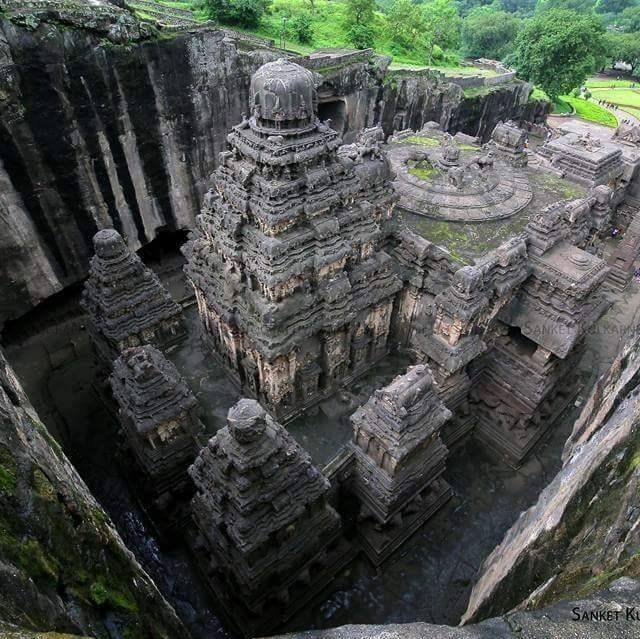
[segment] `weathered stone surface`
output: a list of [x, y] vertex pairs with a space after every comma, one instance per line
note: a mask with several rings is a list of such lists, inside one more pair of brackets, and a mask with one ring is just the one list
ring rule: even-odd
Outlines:
[[[126, 547], [106, 514], [95, 500], [56, 442], [39, 420], [3, 356], [0, 354], [0, 619], [7, 624], [16, 624], [24, 630], [22, 636], [34, 636], [31, 632], [46, 630], [106, 637], [113, 633], [151, 636], [168, 639], [187, 637], [187, 633], [172, 609]], [[5, 628], [0, 627], [0, 635], [5, 636]]]
[[198, 416], [199, 407], [195, 397], [173, 365], [154, 347], [148, 345], [126, 349], [114, 364], [111, 384], [114, 397], [119, 407], [119, 417], [124, 430], [127, 445], [131, 450], [147, 484], [147, 491], [159, 505], [165, 505], [172, 495], [184, 490], [187, 480], [187, 468], [193, 461], [199, 449], [198, 436], [205, 429]]
[[184, 337], [181, 305], [174, 302], [155, 274], [143, 264], [139, 257], [128, 249], [119, 233], [111, 228], [97, 232], [94, 238], [95, 256], [91, 259], [90, 273], [85, 285], [81, 303], [88, 315], [91, 334], [97, 353], [108, 369], [123, 349], [144, 344], [165, 345]]
[[581, 136], [574, 133], [569, 133], [563, 136], [550, 140], [540, 149], [540, 153], [549, 159], [554, 167], [570, 176], [577, 181], [593, 187], [606, 184], [620, 176], [623, 171], [622, 150], [615, 145], [610, 143], [603, 144], [599, 139], [592, 138], [589, 133]]
[[255, 400], [243, 399], [230, 409], [226, 427], [219, 431], [201, 452], [190, 470], [198, 491], [192, 502], [194, 518], [199, 535], [194, 542], [198, 555], [202, 557], [204, 575], [227, 620], [245, 635], [254, 636], [278, 625], [324, 587], [351, 556], [349, 545], [342, 541], [340, 517], [327, 502], [329, 482], [312, 463], [309, 456], [278, 423], [273, 420]]
[[355, 458], [353, 490], [362, 503], [358, 528], [364, 550], [375, 564], [381, 563], [395, 550], [451, 497], [451, 489], [441, 477], [448, 452], [440, 437], [440, 429], [452, 415], [435, 392], [433, 376], [423, 364], [409, 369], [406, 374], [398, 377], [389, 385], [375, 392], [374, 396], [351, 416], [354, 433], [352, 447]]
[[[52, 294], [82, 279], [87, 274], [93, 236], [100, 228], [113, 227], [123, 235], [129, 247], [135, 250], [155, 239], [159, 232], [193, 228], [210, 176], [227, 145], [226, 136], [232, 125], [239, 122], [248, 102], [250, 75], [263, 63], [282, 54], [255, 43], [234, 39], [227, 30], [204, 30], [124, 45], [106, 45], [87, 17], [69, 28], [44, 15], [38, 18], [39, 25], [34, 31], [3, 18], [0, 29], [0, 85], [4, 98], [0, 107], [0, 156], [4, 170], [0, 174], [11, 212], [1, 241], [7, 257], [0, 266], [0, 323], [22, 314]], [[346, 140], [352, 142], [360, 129], [380, 123], [386, 134], [408, 126], [419, 128], [429, 120], [442, 121], [448, 129], [488, 137], [497, 120], [511, 117], [532, 119], [524, 83], [500, 87], [484, 96], [466, 99], [457, 85], [421, 78], [385, 79], [386, 62], [378, 57], [359, 55], [306, 62], [317, 74], [321, 117], [331, 118]]]
[[392, 232], [394, 201], [389, 164], [380, 148], [382, 133], [379, 129], [365, 130], [354, 144], [341, 146], [338, 134], [317, 118], [317, 96], [311, 72], [284, 59], [265, 64], [252, 79], [252, 116], [234, 127], [229, 139], [232, 150], [221, 154], [221, 165], [214, 177], [214, 188], [207, 195], [196, 233], [184, 252], [189, 260], [185, 271], [194, 287], [205, 336], [235, 380], [272, 410], [279, 417], [288, 418], [335, 391], [339, 385], [365, 371], [371, 364], [387, 354], [393, 301], [402, 285], [383, 246]]
[[638, 561], [640, 514], [640, 475], [638, 463], [640, 451], [640, 399], [636, 389], [640, 356], [640, 342], [636, 329], [630, 335], [609, 373], [600, 383], [585, 405], [583, 417], [579, 421], [565, 453], [564, 466], [553, 481], [543, 490], [537, 503], [524, 513], [485, 562], [473, 591], [463, 621], [467, 622], [506, 611], [526, 600], [526, 605], [535, 607], [570, 596], [583, 596], [599, 589], [620, 575], [637, 576], [640, 572]]
[[[456, 444], [476, 425], [479, 440], [517, 466], [539, 441], [578, 391], [577, 386], [561, 383], [580, 356], [583, 337], [610, 305], [602, 289], [608, 272], [604, 260], [597, 256], [614, 210], [630, 187], [621, 170], [621, 150], [614, 143], [607, 143], [607, 155], [615, 164], [608, 186], [598, 185], [580, 199], [558, 201], [541, 210], [536, 206], [544, 189], [543, 175], [552, 176], [554, 169], [540, 160], [528, 167], [524, 132], [511, 123], [499, 123], [482, 156], [477, 140], [452, 138], [441, 132], [437, 123], [429, 123], [418, 132], [404, 131], [391, 138], [388, 150], [398, 174], [395, 184], [400, 194], [399, 209], [411, 216], [435, 220], [414, 225], [426, 241], [422, 248], [406, 228], [392, 255], [398, 262], [406, 288], [399, 298], [396, 330], [434, 371], [438, 390], [455, 415], [442, 434], [447, 444]], [[496, 231], [492, 218], [517, 218], [512, 231], [501, 245], [490, 251], [477, 250], [473, 258], [463, 259], [451, 251], [446, 265], [448, 242], [465, 228], [472, 227], [468, 234], [482, 237], [483, 221], [488, 235]], [[591, 151], [580, 143], [567, 158], [579, 167], [590, 163]], [[440, 261], [429, 240], [441, 241]], [[509, 184], [503, 177], [517, 171], [520, 177]], [[511, 210], [511, 204], [523, 198], [522, 203]]]
[[[402, 210], [436, 219], [457, 222], [480, 222], [511, 217], [529, 205], [532, 198], [532, 190], [526, 175], [517, 169], [524, 164], [513, 159], [516, 152], [495, 153], [491, 150], [474, 154], [465, 153], [462, 158], [457, 138], [428, 126], [419, 131], [429, 137], [420, 138], [411, 131], [402, 133], [393, 137], [394, 144], [387, 149], [396, 177], [394, 184], [399, 195], [399, 206]], [[429, 144], [422, 147], [411, 143], [422, 139]], [[404, 140], [410, 144], [401, 144]]]

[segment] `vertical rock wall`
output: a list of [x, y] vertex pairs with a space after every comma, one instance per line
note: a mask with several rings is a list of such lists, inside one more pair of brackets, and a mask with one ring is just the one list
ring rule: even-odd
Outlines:
[[98, 229], [112, 226], [123, 234], [133, 250], [152, 240], [160, 229], [189, 229], [199, 208], [207, 177], [215, 167], [218, 152], [225, 147], [226, 133], [246, 109], [249, 74], [263, 61], [259, 53], [242, 54], [217, 31], [188, 34], [170, 39], [118, 46], [103, 42], [89, 31], [67, 29], [47, 22], [31, 32], [3, 20], [0, 31], [0, 177], [4, 195], [0, 208], [6, 231], [0, 240], [3, 251], [0, 319], [18, 316], [42, 299], [85, 276], [92, 249], [91, 238]]
[[95, 500], [56, 442], [41, 423], [0, 351], [0, 623], [14, 624], [26, 630], [42, 630], [82, 634], [100, 639], [115, 636], [178, 639], [189, 636], [172, 609], [126, 547], [104, 511]]
[[[250, 75], [263, 63], [280, 55], [277, 51], [230, 40], [227, 33], [209, 29], [115, 46], [90, 28], [70, 27], [46, 20], [33, 30], [5, 19], [0, 22], [0, 187], [3, 193], [0, 210], [4, 231], [0, 236], [0, 323], [20, 316], [51, 295], [86, 276], [93, 234], [100, 228], [115, 227], [135, 250], [154, 239], [159, 230], [190, 229], [201, 204], [207, 178], [216, 166], [218, 153], [226, 147], [226, 134], [246, 110]], [[468, 99], [459, 87], [430, 74], [389, 76], [386, 68], [388, 59], [374, 58], [318, 70], [320, 103], [335, 101], [326, 113], [338, 112], [347, 142], [359, 129], [380, 122], [387, 134], [405, 127], [419, 128], [431, 119], [451, 129], [485, 137], [500, 118], [522, 117], [529, 107], [527, 85], [517, 83]]]

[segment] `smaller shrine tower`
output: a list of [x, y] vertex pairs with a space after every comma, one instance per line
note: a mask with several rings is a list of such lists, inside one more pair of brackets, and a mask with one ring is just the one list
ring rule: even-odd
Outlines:
[[112, 229], [105, 229], [98, 232], [93, 239], [95, 254], [92, 259], [81, 303], [89, 317], [89, 330], [98, 355], [106, 367], [110, 369], [114, 361], [125, 348], [147, 344], [162, 347], [183, 337], [185, 333], [180, 305], [175, 302], [154, 273], [142, 263], [139, 257], [128, 248], [120, 234]]
[[340, 517], [326, 501], [331, 484], [312, 463], [309, 456], [293, 439], [282, 426], [274, 421], [255, 400], [241, 399], [228, 413], [227, 426], [219, 431], [202, 451], [189, 471], [198, 489], [192, 502], [193, 514], [199, 534], [195, 546], [206, 567], [205, 577], [227, 621], [248, 637], [269, 631], [285, 620], [329, 584], [338, 571], [352, 558], [351, 547], [342, 537]]
[[428, 368], [422, 364], [409, 369], [406, 374], [397, 377], [386, 387], [376, 391], [366, 404], [357, 410], [351, 418], [354, 434], [352, 446], [356, 462], [353, 488], [362, 505], [358, 530], [365, 551], [374, 564], [380, 564], [447, 501], [452, 495], [451, 488], [442, 478], [448, 451], [441, 439], [440, 430], [451, 415], [436, 393], [433, 378]]
[[198, 436], [205, 430], [198, 414], [199, 407], [195, 397], [171, 362], [155, 347], [146, 345], [126, 349], [115, 362], [111, 382], [114, 397], [119, 407], [119, 416], [127, 444], [143, 477], [145, 493], [149, 494], [157, 507], [166, 508], [174, 496], [180, 496], [191, 483], [186, 469], [194, 460], [199, 449]]

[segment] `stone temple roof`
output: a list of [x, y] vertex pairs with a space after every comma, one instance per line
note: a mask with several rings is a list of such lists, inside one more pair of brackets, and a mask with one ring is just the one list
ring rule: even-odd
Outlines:
[[257, 123], [272, 126], [276, 123], [282, 125], [289, 122], [299, 125], [310, 124], [315, 120], [316, 89], [312, 73], [299, 65], [284, 59], [280, 59], [264, 64], [252, 77], [251, 86], [254, 114]]
[[95, 255], [92, 259], [82, 302], [99, 332], [107, 338], [118, 341], [152, 328], [164, 320], [170, 319], [180, 315], [181, 309], [161, 284], [157, 276], [143, 264], [139, 257], [127, 247], [121, 235], [113, 229], [105, 229], [97, 232], [93, 239]]
[[511, 217], [527, 206], [532, 200], [532, 190], [524, 171], [487, 155], [479, 148], [467, 143], [460, 145], [446, 133], [432, 131], [429, 137], [423, 137], [424, 144], [394, 145], [388, 151], [393, 168], [397, 175], [396, 187], [400, 195], [400, 207], [404, 210], [440, 220], [464, 222], [480, 222]]
[[469, 164], [469, 169], [458, 176], [455, 166], [449, 181], [450, 168], [439, 163], [443, 136], [441, 130], [425, 128], [421, 131], [394, 137], [385, 149], [397, 176], [394, 185], [400, 197], [397, 209], [404, 224], [415, 233], [447, 251], [457, 263], [470, 264], [509, 240], [522, 234], [526, 226], [537, 213], [558, 201], [585, 198], [589, 189], [583, 184], [565, 178], [542, 164], [536, 156], [530, 157], [528, 166], [514, 166], [509, 157], [498, 148], [489, 156], [490, 148], [483, 148], [467, 136], [456, 135], [453, 140], [459, 148], [459, 162], [462, 168]]
[[224, 522], [226, 533], [243, 553], [248, 553], [265, 542], [270, 535], [285, 528], [297, 520], [308, 506], [323, 496], [329, 489], [329, 482], [312, 463], [309, 454], [299, 446], [287, 431], [270, 417], [256, 400], [242, 399], [229, 411], [227, 427], [219, 430], [200, 453], [190, 471], [214, 526]]
[[178, 418], [196, 406], [198, 402], [173, 364], [167, 360], [161, 352], [153, 346], [146, 345], [127, 349], [123, 353], [114, 363], [114, 370], [111, 380], [114, 396], [122, 411], [130, 417], [137, 431], [141, 434], [146, 434], [162, 424]]

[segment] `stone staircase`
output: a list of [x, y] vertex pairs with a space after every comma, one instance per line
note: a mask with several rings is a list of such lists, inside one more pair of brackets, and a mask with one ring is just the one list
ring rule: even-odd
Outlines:
[[636, 211], [619, 245], [608, 260], [609, 272], [607, 279], [607, 283], [612, 290], [620, 291], [624, 290], [633, 276], [633, 272], [634, 264], [640, 252], [640, 211]]

